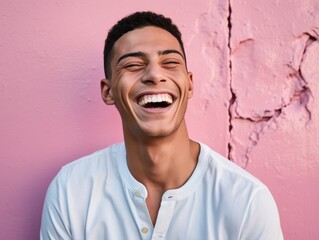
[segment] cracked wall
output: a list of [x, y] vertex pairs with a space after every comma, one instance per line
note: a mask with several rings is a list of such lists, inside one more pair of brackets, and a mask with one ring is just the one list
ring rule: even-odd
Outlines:
[[[319, 182], [318, 174], [319, 168], [319, 144], [318, 140], [319, 128], [319, 84], [319, 41], [319, 2], [313, 1], [292, 1], [231, 1], [230, 34], [230, 55], [231, 69], [230, 90], [232, 94], [229, 109], [230, 123], [229, 154], [230, 159], [259, 177], [271, 188], [279, 206], [285, 237], [289, 239], [314, 239], [319, 236], [319, 232], [314, 222], [319, 222], [318, 214], [319, 208], [315, 202], [319, 195], [316, 186]], [[307, 209], [309, 205], [313, 206], [313, 210]]]
[[[186, 49], [188, 56], [189, 68], [193, 73], [195, 88], [195, 93], [189, 104], [189, 110], [187, 114], [190, 136], [196, 139], [208, 144], [222, 154], [227, 156], [228, 133], [224, 131], [228, 128], [228, 113], [229, 77], [230, 71], [227, 65], [229, 61], [228, 34], [228, 27], [229, 5], [227, 1], [221, 0], [215, 1], [202, 1], [203, 5], [196, 14], [195, 21], [184, 30], [186, 42]], [[191, 30], [189, 36], [187, 36], [187, 30]]]

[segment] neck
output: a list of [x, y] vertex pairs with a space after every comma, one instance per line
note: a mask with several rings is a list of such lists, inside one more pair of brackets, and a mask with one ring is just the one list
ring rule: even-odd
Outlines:
[[134, 178], [143, 184], [148, 191], [148, 195], [146, 202], [152, 222], [155, 225], [163, 193], [169, 189], [176, 189], [182, 186], [190, 177], [196, 166], [199, 153], [199, 144], [189, 139], [185, 122], [183, 121], [179, 128], [173, 133], [165, 137], [137, 137], [124, 131], [124, 136], [127, 154], [127, 160], [129, 169]]
[[125, 141], [127, 153], [128, 166], [133, 176], [140, 182], [144, 184], [149, 191], [164, 192], [169, 189], [173, 189], [181, 187], [189, 178], [196, 167], [199, 150], [199, 145], [193, 141], [189, 139], [185, 123], [183, 123], [180, 129], [175, 133], [165, 137], [151, 138], [130, 138], [125, 134]]

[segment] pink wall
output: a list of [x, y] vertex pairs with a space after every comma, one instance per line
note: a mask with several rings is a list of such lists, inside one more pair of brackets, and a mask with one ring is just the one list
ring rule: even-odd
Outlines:
[[[181, 28], [188, 54], [189, 67], [194, 73], [196, 88], [195, 96], [190, 103], [187, 119], [191, 135], [196, 139], [204, 142], [242, 166], [264, 181], [270, 188], [278, 204], [284, 233], [286, 239], [319, 239], [319, 206], [316, 201], [319, 197], [319, 133], [319, 41], [319, 4], [317, 0], [265, 1], [238, 1], [208, 0], [198, 1], [188, 0], [158, 1], [139, 0], [133, 1], [87, 1], [83, 0], [65, 1], [21, 1], [13, 0], [0, 2], [0, 157], [1, 161], [0, 176], [0, 239], [37, 239], [44, 196], [49, 183], [63, 164], [122, 139], [120, 119], [114, 108], [103, 105], [99, 93], [99, 80], [103, 78], [102, 61], [103, 43], [108, 27], [121, 17], [135, 10], [153, 10], [171, 16]], [[228, 25], [231, 21], [231, 32]]]

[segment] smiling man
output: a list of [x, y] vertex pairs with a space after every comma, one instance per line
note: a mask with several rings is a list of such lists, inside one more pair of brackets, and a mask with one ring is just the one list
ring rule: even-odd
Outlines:
[[103, 101], [109, 105], [115, 105], [121, 116], [123, 128], [124, 142], [116, 144], [66, 165], [52, 182], [48, 190], [43, 211], [40, 239], [134, 239], [222, 239], [283, 239], [277, 208], [272, 196], [265, 185], [236, 165], [219, 155], [204, 144], [193, 141], [189, 137], [184, 117], [189, 99], [193, 94], [193, 84], [192, 73], [187, 70], [186, 57], [180, 32], [169, 18], [150, 12], [137, 12], [121, 20], [109, 31], [104, 50], [104, 64], [106, 79], [101, 81], [101, 93]]

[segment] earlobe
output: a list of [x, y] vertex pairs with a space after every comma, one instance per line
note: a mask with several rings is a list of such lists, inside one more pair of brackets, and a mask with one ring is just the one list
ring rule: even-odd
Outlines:
[[111, 81], [108, 79], [102, 79], [100, 83], [101, 93], [102, 98], [104, 102], [108, 105], [111, 105], [115, 104], [115, 100], [114, 100], [112, 91], [111, 86]]
[[189, 85], [188, 94], [188, 98], [192, 98], [194, 89], [193, 78], [192, 72], [188, 72]]

